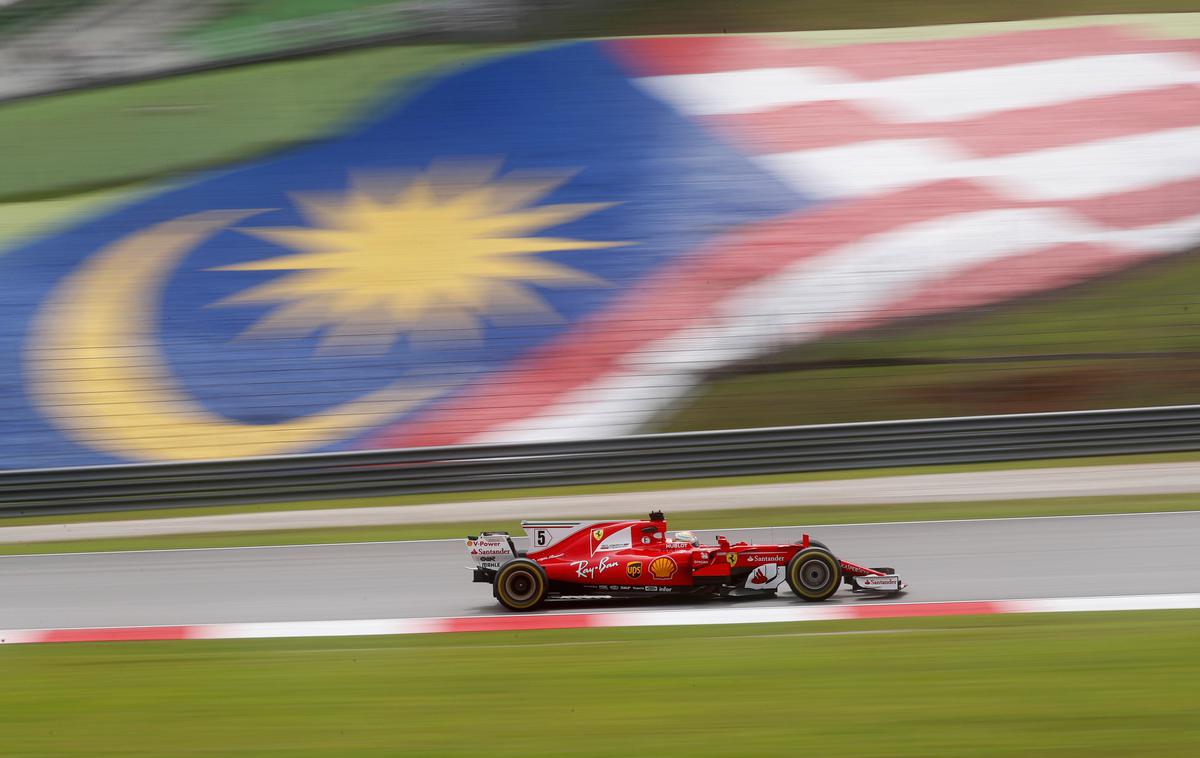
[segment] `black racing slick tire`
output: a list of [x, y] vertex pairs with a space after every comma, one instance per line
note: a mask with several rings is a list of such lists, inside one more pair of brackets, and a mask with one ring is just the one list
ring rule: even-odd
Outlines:
[[498, 570], [493, 585], [493, 593], [498, 602], [507, 609], [519, 612], [533, 610], [540, 606], [546, 598], [548, 589], [548, 579], [542, 567], [534, 561], [524, 558], [517, 558], [505, 564]]
[[813, 602], [826, 600], [837, 591], [841, 583], [842, 575], [839, 562], [826, 548], [810, 547], [797, 553], [788, 564], [786, 570], [786, 580], [793, 592], [803, 600]]

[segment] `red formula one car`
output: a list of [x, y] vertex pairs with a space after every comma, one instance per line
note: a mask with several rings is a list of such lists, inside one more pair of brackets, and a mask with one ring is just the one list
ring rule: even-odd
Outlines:
[[716, 545], [704, 545], [690, 532], [669, 533], [662, 512], [652, 512], [646, 520], [602, 521], [522, 521], [531, 546], [528, 552], [518, 550], [512, 537], [507, 532], [486, 532], [467, 538], [466, 547], [473, 560], [473, 581], [492, 584], [494, 597], [506, 608], [517, 612], [535, 609], [548, 598], [571, 596], [645, 597], [649, 594], [752, 596], [774, 594], [784, 583], [804, 601], [822, 601], [832, 596], [843, 582], [857, 592], [897, 593], [905, 587], [892, 568], [867, 568], [836, 558], [825, 545], [805, 536], [793, 544], [755, 545], [716, 537]]

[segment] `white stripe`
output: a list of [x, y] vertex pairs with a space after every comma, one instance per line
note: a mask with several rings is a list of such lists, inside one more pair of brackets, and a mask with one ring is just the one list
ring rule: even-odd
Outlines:
[[797, 262], [778, 275], [745, 288], [720, 306], [721, 313], [747, 328], [734, 336], [740, 341], [751, 337], [767, 347], [811, 335], [830, 324], [873, 309], [913, 291], [931, 281], [986, 262], [1099, 235], [1100, 229], [1075, 213], [1055, 208], [1021, 208], [984, 211], [934, 218], [873, 235], [839, 247], [822, 256]]
[[954, 121], [980, 117], [1003, 111], [1046, 106], [1069, 101], [1148, 90], [1198, 81], [1196, 60], [1183, 53], [1142, 53], [1080, 57], [996, 67], [892, 78], [859, 85], [859, 98], [882, 115], [896, 121]]
[[727, 610], [636, 611], [607, 614], [593, 622], [593, 626], [622, 627], [714, 625], [759, 623], [798, 622], [848, 619], [850, 608], [830, 605], [789, 608], [742, 608]]
[[1131, 249], [1159, 252], [1168, 252], [1181, 250], [1194, 245], [1200, 240], [1200, 214], [1159, 224], [1136, 228], [1107, 231], [1102, 234], [1104, 242]]
[[1074, 612], [1154, 610], [1200, 608], [1200, 594], [1171, 594], [1165, 595], [1119, 596], [1058, 598], [1006, 601], [1006, 613]]
[[1160, 131], [1078, 144], [970, 162], [959, 167], [959, 176], [976, 176], [1012, 196], [1024, 200], [1043, 201], [1076, 199], [1143, 189], [1164, 183], [1200, 177], [1200, 126]]
[[759, 112], [807, 102], [839, 100], [851, 100], [891, 121], [947, 121], [973, 118], [1008, 110], [1039, 107], [1070, 101], [1200, 82], [1196, 59], [1184, 53], [1139, 53], [1078, 57], [985, 68], [898, 77], [869, 81], [856, 81], [836, 69], [819, 67], [765, 68], [709, 73], [645, 77], [635, 81], [653, 94], [690, 116]]
[[842, 92], [846, 86], [855, 84], [835, 69], [817, 67], [796, 67], [792, 68], [765, 68], [713, 73], [646, 77], [633, 80], [655, 96], [668, 102], [681, 111], [693, 115], [704, 115], [762, 111], [793, 104], [818, 100], [836, 99], [835, 93]]
[[850, 198], [873, 195], [905, 187], [961, 176], [972, 163], [971, 158], [951, 141], [939, 138], [867, 141], [807, 150], [758, 156], [756, 160], [761, 166], [806, 195], [826, 199]]
[[1065, 201], [1140, 190], [1164, 183], [1200, 177], [1200, 126], [1165, 130], [983, 159], [971, 159], [949, 139], [913, 139], [868, 141], [824, 148], [759, 156], [758, 163], [788, 184], [807, 194], [830, 198], [848, 198], [868, 196], [939, 180], [964, 179], [981, 182], [1005, 197], [1025, 202]]
[[21, 630], [0, 630], [0, 645], [7, 644], [30, 644], [42, 641], [42, 633], [37, 631]]
[[[541, 442], [604, 438], [628, 433], [687, 391], [691, 384], [688, 373], [673, 373], [656, 370], [636, 372], [618, 370], [606, 374], [587, 384], [566, 393], [545, 411], [495, 427], [469, 440], [474, 444]], [[684, 356], [660, 356], [667, 359]]]
[[354, 620], [302, 621], [199, 625], [190, 630], [189, 639], [240, 639], [294, 637], [364, 636], [424, 633], [436, 630], [436, 624], [420, 619], [368, 619]]

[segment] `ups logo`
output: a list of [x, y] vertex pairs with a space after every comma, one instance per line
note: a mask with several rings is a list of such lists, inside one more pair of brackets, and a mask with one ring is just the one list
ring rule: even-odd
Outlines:
[[641, 561], [634, 561], [626, 564], [626, 572], [629, 579], [637, 579], [642, 576], [643, 564]]

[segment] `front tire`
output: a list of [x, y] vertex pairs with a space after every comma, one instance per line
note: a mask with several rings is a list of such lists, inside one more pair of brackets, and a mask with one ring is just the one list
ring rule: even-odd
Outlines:
[[547, 595], [548, 581], [545, 573], [541, 566], [534, 561], [524, 558], [518, 558], [503, 565], [498, 571], [493, 584], [493, 593], [499, 603], [507, 609], [520, 612], [534, 610], [543, 603]]
[[826, 600], [836, 592], [841, 582], [842, 576], [839, 561], [825, 548], [811, 547], [797, 553], [789, 562], [786, 569], [786, 577], [788, 585], [797, 596], [806, 601], [814, 602]]

